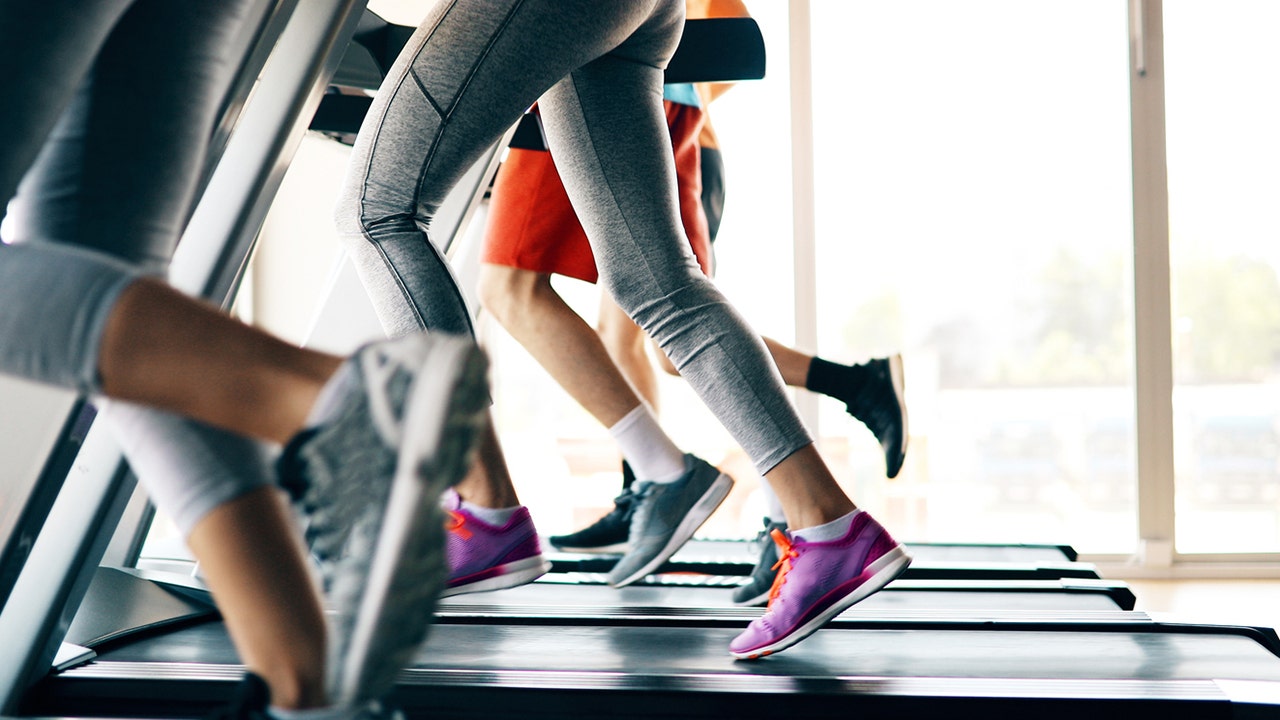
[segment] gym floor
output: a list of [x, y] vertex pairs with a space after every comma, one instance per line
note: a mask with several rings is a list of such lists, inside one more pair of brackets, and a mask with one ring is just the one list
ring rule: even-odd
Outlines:
[[1230, 580], [1180, 579], [1176, 580], [1122, 579], [1130, 586], [1137, 598], [1135, 609], [1174, 620], [1220, 624], [1235, 624], [1268, 627], [1280, 629], [1280, 579]]

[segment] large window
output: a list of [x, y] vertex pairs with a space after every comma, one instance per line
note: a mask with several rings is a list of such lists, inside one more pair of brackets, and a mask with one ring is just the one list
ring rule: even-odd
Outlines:
[[1164, 5], [1171, 273], [1172, 277], [1177, 549], [1183, 553], [1280, 551], [1280, 283], [1275, 272], [1280, 263], [1280, 220], [1274, 212], [1280, 195], [1280, 110], [1280, 49], [1273, 39], [1280, 24], [1280, 5], [1262, 0], [1207, 3], [1168, 2]]
[[912, 2], [812, 2], [818, 275], [819, 349], [823, 355], [846, 360], [902, 351], [905, 361], [912, 430], [908, 463], [900, 479], [886, 482], [871, 436], [831, 405], [823, 406], [822, 435], [827, 454], [861, 503], [880, 508], [892, 526], [913, 540], [1067, 542], [1091, 552], [1130, 552], [1136, 536], [1131, 287], [1132, 231], [1127, 24], [1125, 4], [999, 0]]
[[[717, 249], [717, 284], [759, 331], [786, 343], [796, 343], [796, 309], [810, 293], [818, 306], [815, 335], [801, 325], [800, 347], [844, 363], [901, 351], [906, 363], [912, 445], [901, 477], [888, 481], [875, 439], [834, 400], [818, 398], [815, 429], [824, 455], [847, 491], [908, 541], [1067, 542], [1087, 554], [1125, 557], [1174, 537], [1179, 554], [1280, 552], [1280, 226], [1271, 210], [1280, 194], [1280, 93], [1274, 90], [1280, 55], [1268, 33], [1280, 24], [1280, 6], [1268, 0], [1145, 3], [1152, 33], [1162, 7], [1164, 54], [1145, 58], [1154, 69], [1139, 90], [1165, 79], [1165, 109], [1147, 93], [1130, 108], [1129, 4], [1121, 0], [883, 0], [748, 1], [768, 43], [768, 78], [740, 84], [711, 107], [728, 165], [728, 201]], [[481, 334], [494, 359], [495, 411], [512, 475], [544, 534], [575, 530], [607, 510], [619, 487], [619, 455], [607, 431], [580, 408], [495, 324], [481, 321]], [[721, 466], [739, 481], [729, 499], [701, 531], [704, 536], [750, 536], [765, 512], [760, 479], [740, 449], [681, 380], [662, 378], [661, 421], [680, 445]], [[1166, 189], [1160, 172], [1132, 172], [1131, 132], [1147, 138], [1163, 117], [1167, 123], [1172, 345], [1135, 347], [1134, 306], [1162, 308], [1162, 290], [1134, 286], [1135, 268], [1161, 267], [1162, 232], [1134, 231], [1135, 196], [1143, 226]], [[814, 124], [814, 260], [794, 262], [793, 211], [792, 143], [789, 26], [794, 10], [811, 14], [812, 114], [802, 101], [794, 112]], [[1143, 461], [1157, 469], [1138, 480], [1135, 359], [1157, 369], [1171, 357], [1173, 422], [1144, 402], [1144, 427], [1173, 427], [1143, 446]], [[562, 294], [592, 323], [599, 291], [593, 286], [557, 279]], [[260, 301], [268, 303], [278, 280], [261, 253]], [[303, 192], [326, 218], [332, 190]], [[269, 324], [285, 319], [262, 307], [255, 320]], [[1173, 460], [1174, 477], [1150, 458]]]

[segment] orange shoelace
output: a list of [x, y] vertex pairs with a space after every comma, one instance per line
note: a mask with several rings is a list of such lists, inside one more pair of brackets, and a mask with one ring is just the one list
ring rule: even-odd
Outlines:
[[772, 529], [771, 536], [779, 548], [779, 559], [771, 568], [777, 572], [769, 593], [769, 600], [765, 610], [771, 609], [791, 568], [791, 559], [798, 557], [798, 552], [794, 550], [791, 543], [785, 534], [780, 529]]
[[465, 523], [465, 517], [459, 512], [452, 510], [447, 511], [449, 517], [446, 523], [446, 531], [457, 534], [464, 540], [472, 538], [472, 532], [464, 527]]

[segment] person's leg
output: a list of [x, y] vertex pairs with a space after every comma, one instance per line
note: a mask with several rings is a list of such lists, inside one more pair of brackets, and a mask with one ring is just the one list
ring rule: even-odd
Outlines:
[[[845, 403], [847, 412], [866, 426], [881, 445], [886, 461], [886, 474], [890, 479], [897, 476], [905, 459], [909, 439], [903, 367], [901, 355], [873, 359], [861, 364], [847, 365], [836, 363], [805, 353], [766, 336], [763, 340], [786, 385], [826, 395]], [[601, 334], [611, 354], [632, 383], [649, 381], [645, 373], [652, 377], [654, 362], [668, 375], [679, 376], [679, 372], [659, 347], [652, 363], [643, 351], [645, 337], [615, 304], [602, 301], [601, 316], [609, 318], [607, 327], [603, 321]]]
[[528, 510], [521, 505], [509, 473], [490, 415], [486, 414], [477, 459], [468, 475], [442, 498], [447, 516], [446, 554], [449, 566], [449, 575], [442, 597], [501, 589], [529, 583], [551, 570], [551, 564], [543, 556], [536, 529]]
[[542, 97], [540, 104], [551, 150], [593, 246], [603, 283], [620, 306], [659, 343], [681, 372], [764, 473], [779, 472], [791, 476], [792, 510], [805, 521], [826, 522], [853, 509], [811, 447], [811, 441], [786, 397], [781, 379], [761, 340], [703, 274], [683, 238], [675, 206], [674, 171], [667, 147], [665, 117], [648, 99], [661, 90], [662, 70], [611, 54], [578, 69]]
[[290, 522], [289, 510], [281, 493], [275, 487], [263, 487], [218, 506], [197, 523], [186, 539], [189, 547], [200, 563], [202, 574], [215, 599], [229, 633], [247, 670], [263, 678], [270, 688], [271, 703], [282, 708], [318, 708], [331, 702], [325, 688], [326, 628], [316, 586], [307, 569], [305, 550]]
[[[26, 175], [12, 204], [15, 245], [3, 247], [3, 369], [86, 392], [98, 391], [158, 406], [248, 434], [283, 442], [299, 427], [315, 392], [337, 365], [338, 360], [303, 351], [253, 331], [156, 280], [141, 277], [163, 272], [185, 221], [214, 117], [224, 97], [234, 63], [223, 50], [240, 25], [247, 2], [206, 0], [178, 5], [159, 0], [93, 3], [91, 11], [70, 0], [4, 4], [3, 58], [16, 46], [25, 65], [0, 79], [5, 97], [23, 111], [1, 114], [9, 147], [37, 146], [37, 153], [4, 152], [4, 178]], [[241, 363], [217, 350], [229, 338], [238, 357], [261, 358], [272, 370], [256, 378], [257, 363]], [[94, 41], [74, 28], [114, 7]], [[30, 313], [30, 298], [40, 298], [42, 313]], [[272, 388], [279, 377], [286, 378], [282, 397]], [[110, 253], [116, 261], [69, 245]], [[231, 378], [233, 389], [210, 380]], [[13, 164], [21, 154], [30, 168]], [[70, 83], [59, 95], [49, 90]], [[252, 413], [235, 408], [244, 401]]]
[[[679, 235], [670, 155], [664, 152], [663, 119], [652, 100], [662, 82], [661, 71], [620, 55], [609, 55], [574, 71], [541, 99], [540, 105], [551, 151], [592, 244], [602, 280], [620, 306], [663, 347], [668, 356], [775, 487], [794, 533], [798, 575], [780, 587], [792, 600], [780, 606], [780, 612], [800, 615], [755, 623], [730, 646], [738, 657], [760, 657], [798, 642], [848, 606], [882, 587], [904, 569], [910, 558], [867, 513], [860, 512], [838, 486], [800, 422], [783, 389], [782, 380], [763, 343], [702, 274]], [[835, 563], [838, 571], [820, 570], [822, 556]]]
[[[596, 332], [613, 362], [637, 394], [656, 416], [659, 410], [659, 396], [656, 373], [646, 352], [647, 338], [634, 322], [622, 312], [606, 293], [601, 294]], [[624, 457], [621, 470], [622, 482], [621, 492], [613, 499], [613, 507], [606, 513], [581, 529], [548, 538], [551, 545], [568, 552], [601, 553], [619, 553], [627, 551], [629, 531], [637, 500], [632, 488], [637, 475]]]
[[[470, 165], [549, 87], [571, 70], [626, 41], [642, 23], [652, 23], [657, 0], [604, 4], [588, 0], [504, 0], [496, 3], [438, 3], [401, 53], [367, 115], [353, 150], [351, 168], [336, 211], [339, 233], [346, 239], [359, 273], [373, 299], [385, 329], [391, 334], [420, 329], [469, 330], [468, 312], [445, 263], [424, 232], [445, 196]], [[661, 19], [669, 25], [668, 54], [678, 38], [680, 15], [673, 13]]]
[[[169, 3], [140, 0], [115, 20], [93, 66], [64, 111], [24, 179], [14, 204], [16, 240], [37, 245], [54, 242], [98, 249], [149, 273], [163, 272], [178, 237], [211, 122], [231, 76], [230, 59], [220, 55], [231, 34], [239, 32], [244, 2], [192, 2], [180, 8]], [[247, 669], [265, 679], [276, 704], [286, 708], [324, 705], [325, 621], [296, 532], [273, 489], [269, 454], [262, 444], [169, 414], [121, 403], [105, 407], [101, 417], [114, 429], [137, 476], [162, 511], [171, 514], [200, 562]], [[183, 86], [181, 96], [164, 88]], [[140, 123], [148, 132], [129, 132]]]
[[506, 266], [486, 264], [482, 267], [480, 293], [484, 305], [494, 317], [549, 373], [573, 398], [611, 432], [636, 479], [669, 483], [685, 473], [685, 454], [666, 434], [613, 362], [598, 336], [576, 312], [565, 303], [552, 286], [548, 275]]
[[655, 413], [659, 411], [659, 392], [654, 364], [648, 353], [649, 339], [639, 327], [606, 293], [601, 293], [596, 332], [610, 358], [635, 391]]
[[[327, 682], [332, 702], [356, 704], [383, 692], [426, 634], [432, 601], [443, 583], [443, 518], [438, 505], [439, 493], [462, 476], [487, 396], [483, 359], [472, 341], [420, 336], [369, 346], [328, 374], [316, 369], [333, 367], [338, 359], [305, 352], [258, 332], [153, 280], [141, 279], [89, 250], [21, 246], [0, 246], [0, 296], [18, 287], [37, 292], [30, 282], [44, 273], [43, 317], [21, 303], [0, 304], [0, 336], [15, 339], [0, 345], [0, 369], [10, 374], [156, 406], [241, 433], [257, 432], [262, 440], [289, 441], [290, 470], [282, 477], [308, 518], [313, 549], [329, 560], [321, 566], [339, 606], [333, 638], [347, 640], [380, 628], [379, 618], [390, 616], [399, 630], [393, 638], [365, 638], [358, 653], [348, 651], [349, 642], [330, 647], [331, 660], [355, 658]], [[134, 372], [126, 359], [137, 356], [155, 364], [156, 378]], [[123, 296], [94, 288], [104, 274], [125, 286]], [[383, 556], [402, 569], [380, 573], [377, 584], [365, 584]], [[50, 332], [48, 322], [85, 325], [84, 335]], [[105, 308], [105, 329], [94, 325], [93, 307]], [[396, 500], [392, 493], [401, 487], [414, 492], [408, 503]], [[272, 378], [291, 386], [273, 396]], [[237, 386], [262, 390], [238, 398]], [[284, 402], [285, 392], [307, 400]], [[391, 592], [391, 580], [409, 584]]]
[[14, 195], [20, 181], [35, 159], [50, 131], [92, 65], [100, 48], [121, 16], [128, 10], [133, 0], [105, 0], [88, 4], [67, 0], [51, 0], [40, 3], [7, 2], [0, 5], [0, 89], [5, 99], [6, 111], [0, 114], [0, 136], [6, 139], [0, 155], [0, 203], [6, 203]]
[[102, 335], [98, 372], [102, 392], [110, 397], [161, 408], [225, 429], [279, 443], [289, 441], [302, 427], [322, 388], [340, 365], [342, 359], [295, 346], [232, 319], [213, 306], [194, 301], [161, 282], [142, 279], [128, 286], [118, 297]]
[[491, 417], [487, 417], [480, 439], [477, 454], [477, 460], [464, 479], [454, 486], [455, 491], [469, 502], [484, 508], [500, 509], [518, 506], [520, 502], [510, 475]]
[[657, 0], [602, 4], [585, 0], [502, 0], [484, 3], [438, 3], [403, 48], [365, 118], [353, 149], [350, 167], [335, 213], [337, 227], [373, 300], [385, 330], [392, 336], [421, 329], [465, 332], [470, 329], [469, 314], [447, 264], [429, 240], [430, 219], [464, 172], [550, 87], [571, 70], [619, 45], [650, 17]]
[[[628, 467], [640, 482], [664, 484], [678, 483], [689, 474], [690, 463], [702, 470], [706, 464], [685, 454], [662, 430], [656, 419], [619, 372], [594, 330], [555, 292], [548, 275], [501, 265], [483, 265], [480, 286], [481, 303], [572, 397], [608, 429], [617, 442]], [[658, 556], [669, 547], [672, 554], [683, 541], [667, 536], [659, 543], [656, 538], [648, 543], [661, 551], [644, 559], [641, 565], [661, 564]], [[632, 499], [626, 492], [616, 504], [627, 505], [617, 524], [629, 534]], [[552, 542], [558, 547], [575, 547], [575, 539], [559, 536]], [[625, 569], [637, 560], [625, 557], [619, 565]], [[607, 545], [615, 545], [622, 541], [613, 538]], [[691, 535], [695, 527], [686, 530]]]
[[571, 308], [567, 305], [551, 285], [550, 276], [512, 267], [486, 264], [482, 266], [479, 289], [482, 305], [582, 407], [606, 427], [611, 427], [641, 405], [641, 400], [620, 373], [595, 331]]
[[206, 426], [186, 418], [123, 402], [100, 401], [101, 416], [112, 430], [137, 477], [159, 509], [170, 516], [200, 564], [201, 575], [210, 588], [246, 670], [266, 680], [274, 705], [285, 708], [319, 707], [327, 703], [324, 672], [326, 644], [324, 617], [302, 543], [279, 489], [275, 487], [273, 465], [278, 452], [267, 444]]
[[[334, 374], [338, 359], [291, 348], [141, 275], [163, 265], [185, 212], [212, 116], [223, 95], [214, 89], [225, 82], [224, 36], [244, 4], [233, 2], [173, 3], [151, 0], [132, 4], [113, 28], [107, 47], [85, 49], [98, 57], [93, 88], [105, 92], [114, 77], [127, 79], [106, 102], [76, 105], [65, 116], [22, 192], [31, 222], [17, 245], [0, 247], [0, 371], [83, 391], [148, 402], [233, 430], [279, 442], [295, 436], [310, 423], [316, 428], [298, 442], [301, 456], [316, 455], [343, 417], [318, 411], [314, 401]], [[204, 494], [190, 507], [164, 500], [193, 526], [188, 533], [199, 554], [209, 556], [205, 574], [238, 632], [233, 633], [245, 657], [273, 683], [270, 693], [287, 706], [360, 699], [360, 692], [381, 692], [391, 676], [381, 665], [404, 659], [403, 652], [385, 654], [370, 677], [365, 659], [342, 669], [355, 679], [343, 678], [323, 656], [324, 634], [317, 631], [318, 603], [287, 517], [262, 498], [261, 469], [242, 464], [231, 481], [249, 489], [233, 496]], [[430, 459], [442, 486], [462, 463], [440, 455], [465, 456], [464, 433], [442, 450], [428, 446], [439, 438], [426, 430], [455, 431], [455, 417], [466, 422], [466, 406], [450, 407], [442, 424], [421, 403], [451, 398], [450, 388], [430, 387], [410, 393], [404, 387], [381, 400], [415, 399], [403, 422], [430, 440], [403, 442], [391, 437], [376, 438], [406, 479], [395, 478], [394, 487], [419, 485], [418, 468]], [[384, 512], [373, 519], [368, 499], [318, 492], [306, 471], [298, 488], [315, 537], [366, 535], [380, 527], [414, 530], [414, 522], [382, 523]], [[352, 556], [362, 565], [395, 563], [430, 551], [418, 538], [363, 540]], [[352, 617], [353, 635], [378, 621], [386, 601], [357, 592], [339, 608], [339, 617]], [[180, 497], [187, 488], [155, 485], [154, 453], [134, 452], [131, 458], [161, 496]], [[76, 4], [70, 15], [46, 3], [31, 6], [56, 18], [50, 38], [59, 38], [60, 22], [95, 15]], [[367, 435], [394, 434], [401, 418], [370, 420], [366, 415], [361, 448], [371, 448]], [[172, 56], [166, 65], [149, 56], [130, 78], [127, 57], [151, 51]], [[113, 152], [141, 134], [150, 145], [113, 163]], [[360, 469], [350, 486], [392, 484], [392, 479]], [[50, 240], [102, 247], [132, 261], [124, 262]], [[38, 94], [22, 110], [40, 118], [53, 99]], [[111, 186], [131, 193], [127, 199], [113, 198], [91, 176], [104, 171]], [[367, 574], [342, 570], [326, 575], [362, 588]], [[244, 632], [270, 616], [281, 621], [275, 634]], [[35, 63], [54, 77], [34, 79], [57, 87], [57, 74], [76, 67]], [[210, 539], [231, 528], [258, 533], [228, 538], [216, 549]], [[327, 664], [342, 683], [321, 687], [317, 673]], [[65, 215], [54, 212], [59, 198], [85, 203]], [[412, 642], [416, 626], [410, 623], [395, 630]], [[274, 558], [277, 577], [256, 558]], [[244, 572], [272, 585], [246, 585]], [[125, 116], [105, 106], [114, 103], [137, 115]], [[196, 438], [216, 436], [206, 427], [191, 434]], [[288, 387], [278, 395], [274, 380], [284, 377]], [[5, 179], [21, 171], [6, 161]], [[100, 217], [90, 208], [105, 201], [108, 206]], [[227, 459], [216, 453], [204, 471]], [[411, 571], [404, 574], [411, 581], [431, 575]], [[178, 485], [190, 481], [190, 473], [172, 478]], [[32, 313], [31, 298], [40, 298], [40, 311]], [[28, 147], [28, 138], [18, 137], [14, 147]], [[438, 513], [434, 541], [441, 547]], [[430, 614], [415, 606], [413, 619]], [[260, 446], [240, 443], [250, 455]], [[42, 60], [40, 48], [23, 47]], [[127, 172], [144, 174], [130, 183]], [[148, 431], [166, 432], [162, 422]], [[401, 639], [395, 647], [417, 647]], [[41, 128], [17, 128], [32, 135]]]
[[[438, 5], [398, 60], [362, 128], [339, 215], [344, 235], [369, 246], [374, 262], [363, 271], [413, 304], [414, 271], [427, 269], [426, 284], [452, 281], [420, 256], [426, 248], [418, 222], [426, 222], [461, 174], [552, 82], [557, 85], [541, 99], [551, 147], [614, 298], [656, 339], [763, 471], [788, 489], [782, 501], [795, 528], [841, 518], [854, 530], [853, 505], [834, 482], [791, 407], [762, 343], [701, 276], [678, 227], [671, 153], [660, 103], [663, 66], [678, 44], [684, 4], [673, 0], [603, 4], [582, 0], [511, 0], [505, 3]], [[895, 558], [893, 567], [879, 568], [860, 587], [872, 592], [906, 561]], [[794, 642], [813, 631], [806, 628], [788, 635]], [[870, 537], [864, 518], [855, 539]], [[408, 261], [397, 267], [393, 257], [400, 254]]]
[[[763, 340], [787, 386], [804, 388], [844, 400], [848, 411], [870, 428], [884, 449], [888, 478], [896, 476], [905, 456], [907, 437], [900, 356], [874, 360], [862, 365], [847, 366], [829, 362], [801, 352], [766, 336]], [[644, 395], [650, 404], [656, 407], [657, 391], [654, 363], [674, 377], [680, 374], [658, 347], [652, 360], [646, 351], [650, 340], [643, 332], [607, 295], [601, 301], [598, 331], [611, 356], [634, 387], [650, 387], [652, 395]], [[758, 561], [747, 581], [732, 592], [735, 604], [747, 606], [765, 604], [773, 584], [778, 553], [771, 532], [788, 528], [779, 499], [768, 480], [762, 478], [762, 492], [765, 497], [767, 512], [763, 520], [764, 528], [755, 540], [759, 548]], [[613, 517], [629, 510], [631, 496], [624, 493], [611, 512], [567, 540], [551, 541], [559, 547], [565, 542], [582, 544], [576, 536], [590, 531], [587, 537], [606, 545], [617, 542], [608, 532]]]
[[[0, 3], [0, 93], [11, 110], [0, 114], [0, 134], [6, 138], [4, 151], [0, 153], [0, 202], [7, 204], [42, 148], [53, 127], [83, 81], [114, 26], [132, 4], [129, 0], [95, 3], [85, 7], [72, 0], [52, 1], [48, 3]], [[121, 263], [100, 263], [98, 258], [81, 259], [77, 252], [53, 258], [19, 247], [0, 244], [0, 372], [83, 390], [97, 382], [94, 357], [103, 315], [98, 306], [84, 308], [80, 295], [111, 303], [125, 285], [133, 281], [138, 273]], [[43, 318], [30, 305], [37, 297], [44, 307]]]
[[648, 18], [655, 1], [603, 4], [582, 0], [503, 0], [485, 3], [438, 3], [407, 44], [389, 74], [365, 119], [354, 147], [350, 167], [335, 213], [337, 227], [374, 302], [385, 330], [392, 336], [422, 329], [459, 333], [471, 331], [469, 313], [447, 264], [428, 238], [430, 219], [459, 178], [546, 90], [570, 70], [618, 45]]

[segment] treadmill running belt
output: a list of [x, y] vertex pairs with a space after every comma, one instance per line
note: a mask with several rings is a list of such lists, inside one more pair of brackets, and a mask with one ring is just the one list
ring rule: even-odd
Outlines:
[[[783, 654], [755, 662], [733, 661], [725, 649], [738, 627], [600, 626], [564, 624], [550, 626], [498, 624], [436, 626], [413, 667], [405, 671], [394, 698], [411, 716], [511, 718], [676, 717], [743, 717], [765, 712], [799, 712], [822, 718], [996, 712], [1041, 717], [1140, 718], [1236, 717], [1244, 687], [1260, 713], [1280, 711], [1280, 661], [1260, 636], [1245, 629], [1157, 624], [1123, 626], [1068, 624], [1052, 630], [990, 628], [976, 622], [951, 629], [923, 628], [914, 622], [888, 622], [876, 629], [825, 629]], [[241, 673], [221, 624], [206, 623], [102, 653], [97, 661], [47, 679], [32, 696], [29, 712], [50, 715], [147, 713], [171, 703], [219, 705]]]
[[[883, 590], [860, 602], [849, 611], [858, 613], [912, 610], [989, 610], [1005, 612], [1102, 612], [1133, 609], [1132, 603], [1122, 604], [1115, 591], [1124, 587], [1102, 583], [1070, 585], [1057, 581], [1032, 581], [1021, 583], [993, 583], [896, 580]], [[717, 587], [633, 586], [617, 589], [601, 585], [586, 585], [541, 581], [518, 587], [491, 592], [461, 595], [443, 599], [438, 609], [441, 615], [497, 613], [518, 609], [564, 608], [582, 611], [657, 608], [678, 612], [682, 609], [708, 609], [721, 608], [748, 611], [731, 604], [730, 589]]]

